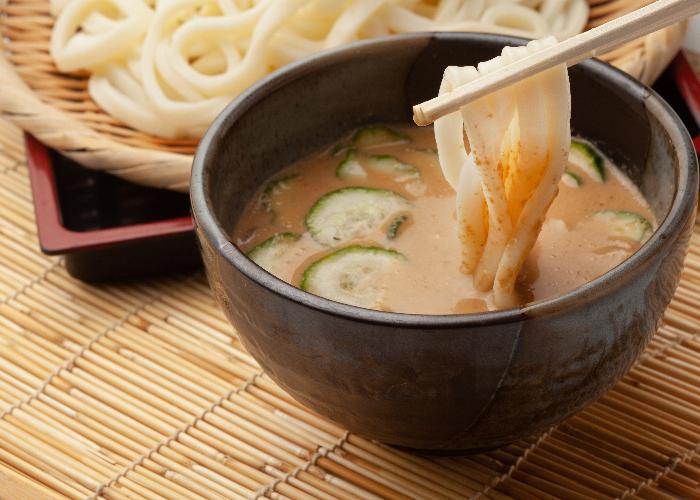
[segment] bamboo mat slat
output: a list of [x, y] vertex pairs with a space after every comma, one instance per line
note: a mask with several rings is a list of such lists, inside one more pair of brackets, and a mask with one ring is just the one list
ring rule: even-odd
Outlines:
[[43, 256], [38, 249], [20, 131], [0, 120], [0, 498], [198, 499], [251, 498], [289, 499], [462, 498], [700, 498], [700, 227], [693, 237], [681, 284], [656, 336], [631, 372], [598, 402], [560, 425], [496, 451], [467, 457], [425, 457], [395, 450], [348, 432], [299, 405], [275, 385], [245, 351], [216, 305], [201, 273], [129, 285], [92, 287], [69, 278], [62, 259]]

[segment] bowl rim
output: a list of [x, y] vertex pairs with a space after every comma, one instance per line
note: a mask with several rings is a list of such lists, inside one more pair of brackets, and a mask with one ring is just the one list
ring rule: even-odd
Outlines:
[[326, 314], [365, 323], [413, 328], [449, 329], [514, 323], [528, 317], [542, 317], [556, 314], [608, 294], [613, 289], [624, 285], [634, 271], [676, 240], [690, 211], [694, 209], [698, 184], [697, 160], [691, 139], [681, 120], [667, 103], [655, 92], [632, 77], [612, 66], [599, 60], [589, 60], [578, 64], [586, 71], [595, 73], [613, 84], [625, 93], [643, 101], [648, 114], [654, 116], [665, 128], [678, 154], [677, 182], [670, 209], [653, 234], [634, 254], [606, 273], [566, 293], [513, 308], [468, 314], [439, 315], [387, 312], [368, 309], [332, 301], [302, 290], [270, 274], [251, 260], [232, 243], [217, 219], [206, 192], [208, 177], [207, 164], [216, 164], [211, 157], [213, 146], [222, 134], [222, 130], [234, 123], [270, 93], [295, 80], [341, 59], [351, 59], [407, 43], [426, 45], [432, 41], [448, 40], [468, 43], [485, 41], [497, 45], [522, 44], [525, 39], [509, 36], [479, 33], [425, 32], [389, 36], [361, 41], [319, 53], [280, 69], [259, 81], [229, 103], [211, 125], [201, 140], [193, 161], [190, 194], [193, 215], [199, 231], [225, 260], [248, 279], [283, 298]]

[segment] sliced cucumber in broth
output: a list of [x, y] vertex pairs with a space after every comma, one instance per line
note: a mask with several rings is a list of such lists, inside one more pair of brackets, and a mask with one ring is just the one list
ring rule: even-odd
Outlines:
[[366, 179], [368, 174], [360, 162], [356, 151], [352, 149], [347, 152], [347, 153], [336, 169], [336, 176], [341, 179], [345, 180], [360, 179]]
[[391, 240], [396, 238], [400, 229], [404, 223], [408, 220], [408, 215], [401, 215], [392, 221], [387, 231], [387, 238]]
[[570, 170], [566, 169], [562, 177], [562, 182], [568, 186], [574, 188], [580, 188], [583, 184], [583, 180], [581, 176]]
[[330, 155], [334, 157], [339, 156], [344, 153], [347, 153], [351, 148], [352, 150], [352, 145], [351, 143], [346, 141], [347, 142], [342, 142], [337, 144], [331, 148], [330, 153]]
[[384, 295], [383, 277], [389, 273], [395, 265], [406, 259], [402, 254], [396, 251], [377, 247], [356, 245], [340, 249], [316, 261], [305, 270], [300, 285], [301, 289], [328, 299], [347, 304], [368, 308], [379, 308]]
[[420, 177], [420, 170], [414, 165], [403, 162], [394, 156], [390, 155], [370, 155], [372, 156], [361, 155], [354, 149], [347, 152], [345, 156], [336, 169], [336, 176], [343, 180], [351, 180], [366, 179], [368, 176], [368, 170], [383, 175], [392, 177], [395, 182], [404, 182], [416, 179]]
[[357, 131], [352, 138], [352, 143], [356, 148], [367, 149], [379, 146], [384, 146], [410, 142], [410, 137], [387, 127], [380, 126], [364, 127]]
[[277, 202], [276, 198], [283, 192], [289, 189], [291, 183], [301, 176], [298, 174], [290, 174], [271, 181], [265, 186], [264, 190], [259, 199], [259, 205], [263, 211], [269, 214], [273, 223], [277, 218], [276, 204]]
[[412, 205], [408, 200], [394, 191], [359, 187], [347, 187], [328, 193], [320, 198], [311, 208], [306, 215], [305, 224], [311, 235], [320, 244], [328, 246], [336, 245], [348, 240], [366, 236], [389, 220], [394, 218], [401, 213], [411, 209]]
[[634, 212], [618, 210], [603, 210], [595, 213], [594, 218], [604, 223], [609, 230], [612, 236], [621, 238], [637, 242], [641, 242], [647, 239], [653, 233], [653, 226], [646, 218], [639, 214]]
[[369, 168], [381, 174], [392, 176], [398, 182], [402, 182], [408, 180], [412, 180], [420, 177], [420, 170], [414, 165], [400, 161], [399, 159], [391, 155], [371, 155], [366, 161]]
[[572, 140], [569, 156], [569, 161], [578, 167], [584, 170], [587, 174], [598, 182], [605, 182], [607, 174], [605, 169], [603, 157], [594, 147], [586, 143], [575, 140]]
[[283, 258], [287, 253], [291, 251], [294, 245], [301, 238], [301, 234], [290, 232], [282, 232], [274, 235], [256, 246], [249, 251], [246, 255], [254, 262], [267, 271], [276, 276], [280, 276], [285, 270], [287, 265]]

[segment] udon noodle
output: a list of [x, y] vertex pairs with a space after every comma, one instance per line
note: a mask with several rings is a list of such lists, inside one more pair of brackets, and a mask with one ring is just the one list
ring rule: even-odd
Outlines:
[[199, 136], [230, 99], [270, 71], [319, 51], [360, 39], [405, 32], [437, 30], [498, 32], [536, 38], [551, 34], [563, 39], [582, 31], [588, 16], [586, 0], [195, 0], [51, 0], [52, 11], [57, 17], [51, 41], [51, 54], [61, 72], [86, 71], [90, 72], [89, 93], [100, 107], [132, 128], [164, 137]]
[[[495, 304], [501, 308], [515, 304], [514, 290], [516, 278], [536, 240], [548, 209], [558, 191], [558, 185], [566, 166], [571, 139], [570, 130], [571, 107], [568, 74], [564, 64], [480, 99], [435, 122], [435, 135], [444, 176], [457, 193], [457, 220], [463, 252], [463, 271], [474, 276], [475, 288], [484, 291], [493, 290]], [[505, 47], [501, 56], [473, 67], [447, 67], [439, 92], [445, 92], [556, 42], [553, 37], [520, 47]], [[469, 144], [465, 148], [464, 133]]]

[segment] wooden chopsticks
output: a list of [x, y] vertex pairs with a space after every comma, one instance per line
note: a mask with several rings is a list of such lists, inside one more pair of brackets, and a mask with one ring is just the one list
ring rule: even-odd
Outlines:
[[700, 0], [658, 0], [642, 8], [552, 46], [546, 48], [459, 87], [450, 92], [414, 106], [413, 115], [416, 124], [422, 126], [429, 125], [439, 118], [456, 110], [474, 100], [533, 75], [564, 63], [571, 66], [633, 40], [690, 17], [700, 12]]

